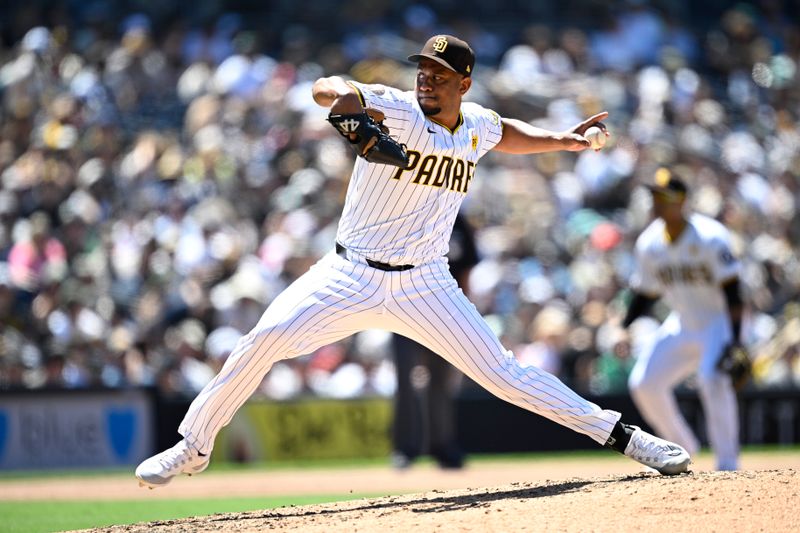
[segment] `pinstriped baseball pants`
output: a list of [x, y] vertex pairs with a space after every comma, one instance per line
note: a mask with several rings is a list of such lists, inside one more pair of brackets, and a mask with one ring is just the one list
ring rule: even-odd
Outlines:
[[331, 252], [285, 290], [270, 304], [253, 330], [241, 338], [219, 373], [196, 397], [179, 427], [179, 433], [201, 453], [210, 453], [217, 434], [251, 395], [275, 362], [303, 355], [365, 329], [385, 329], [409, 337], [436, 352], [497, 397], [554, 421], [604, 444], [621, 414], [602, 409], [578, 395], [553, 375], [533, 367], [521, 367], [510, 351], [506, 350], [472, 304], [464, 295], [451, 275], [444, 259], [401, 272], [388, 272], [372, 268], [356, 258], [345, 259]]

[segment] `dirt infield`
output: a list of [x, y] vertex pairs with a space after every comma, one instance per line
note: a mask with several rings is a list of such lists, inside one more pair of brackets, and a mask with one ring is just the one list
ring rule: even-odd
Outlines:
[[381, 497], [344, 502], [231, 514], [90, 530], [111, 532], [290, 531], [314, 532], [431, 531], [443, 532], [572, 531], [658, 531], [681, 532], [800, 531], [800, 452], [745, 454], [740, 473], [713, 473], [710, 456], [702, 456], [689, 474], [670, 478], [642, 472], [637, 464], [616, 454], [531, 460], [473, 461], [464, 471], [441, 471], [429, 465], [399, 472], [386, 467], [276, 471], [211, 471], [199, 476], [178, 478], [166, 488], [151, 491], [139, 488], [133, 476], [65, 477], [54, 479], [8, 479], [0, 482], [0, 501], [44, 500], [88, 500], [173, 499], [250, 496], [330, 494], [332, 500], [343, 495], [373, 494]]
[[137, 532], [188, 533], [212, 531], [257, 532], [264, 531], [338, 532], [427, 531], [447, 532], [572, 531], [576, 532], [599, 531], [739, 532], [760, 531], [779, 532], [800, 531], [800, 515], [796, 506], [800, 489], [800, 476], [795, 469], [732, 472], [696, 472], [674, 477], [643, 473], [630, 475], [567, 479], [555, 481], [516, 483], [493, 488], [435, 491], [418, 494], [213, 516], [91, 530], [95, 532]]

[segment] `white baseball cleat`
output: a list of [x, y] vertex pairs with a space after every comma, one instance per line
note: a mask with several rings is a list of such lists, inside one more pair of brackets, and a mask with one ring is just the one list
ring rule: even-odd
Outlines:
[[209, 456], [200, 456], [197, 451], [188, 445], [184, 439], [174, 446], [143, 461], [136, 469], [135, 473], [141, 487], [145, 486], [151, 489], [167, 485], [176, 475], [183, 474], [191, 475], [203, 472], [209, 466]]
[[659, 438], [646, 432], [635, 426], [630, 426], [634, 430], [623, 454], [664, 475], [674, 475], [686, 472], [691, 461], [690, 455], [681, 446]]

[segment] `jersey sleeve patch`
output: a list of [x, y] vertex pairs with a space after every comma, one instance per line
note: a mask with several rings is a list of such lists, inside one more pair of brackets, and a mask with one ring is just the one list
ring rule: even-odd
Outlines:
[[730, 265], [736, 262], [736, 259], [728, 248], [725, 245], [719, 252], [718, 256], [721, 264], [724, 265]]
[[479, 150], [480, 157], [496, 146], [500, 141], [502, 137], [502, 121], [499, 115], [495, 111], [481, 107], [476, 105], [475, 113], [477, 120], [478, 127], [476, 131], [477, 140], [471, 135], [472, 148]]
[[724, 241], [719, 243], [714, 252], [716, 256], [715, 259], [716, 264], [713, 268], [716, 270], [715, 277], [718, 283], [738, 275], [741, 267], [740, 261], [732, 252], [728, 242]]

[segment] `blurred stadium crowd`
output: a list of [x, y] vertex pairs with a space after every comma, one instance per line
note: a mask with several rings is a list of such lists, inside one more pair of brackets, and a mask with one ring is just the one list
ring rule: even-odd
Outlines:
[[[521, 361], [546, 368], [580, 391], [622, 392], [640, 340], [657, 324], [654, 319], [636, 322], [632, 346], [608, 322], [623, 309], [635, 238], [648, 221], [650, 198], [641, 185], [661, 164], [679, 168], [690, 179], [694, 209], [721, 219], [734, 232], [750, 309], [745, 325], [746, 340], [757, 358], [755, 387], [800, 385], [800, 255], [794, 243], [800, 242], [800, 28], [796, 2], [771, 0], [731, 5], [715, 0], [691, 8], [689, 0], [660, 3], [579, 1], [490, 4], [441, 0], [422, 4], [382, 1], [316, 2], [207, 2], [187, 16], [172, 2], [11, 2], [1, 9], [0, 81], [0, 388], [158, 386], [164, 393], [194, 395], [217, 371], [240, 334], [250, 329], [273, 297], [333, 246], [335, 230], [354, 157], [311, 99], [310, 84], [321, 75], [345, 73], [359, 80], [412, 88], [414, 66], [403, 59], [435, 32], [455, 33], [471, 42], [479, 60], [468, 99], [551, 129], [563, 129], [602, 109], [610, 111], [611, 141], [603, 151], [526, 157], [491, 154], [482, 161], [463, 209], [476, 230], [482, 260], [470, 277], [471, 298]], [[393, 393], [394, 381], [386, 334], [370, 331], [301, 358], [277, 364], [260, 389], [272, 399], [310, 394], [337, 397]]]

